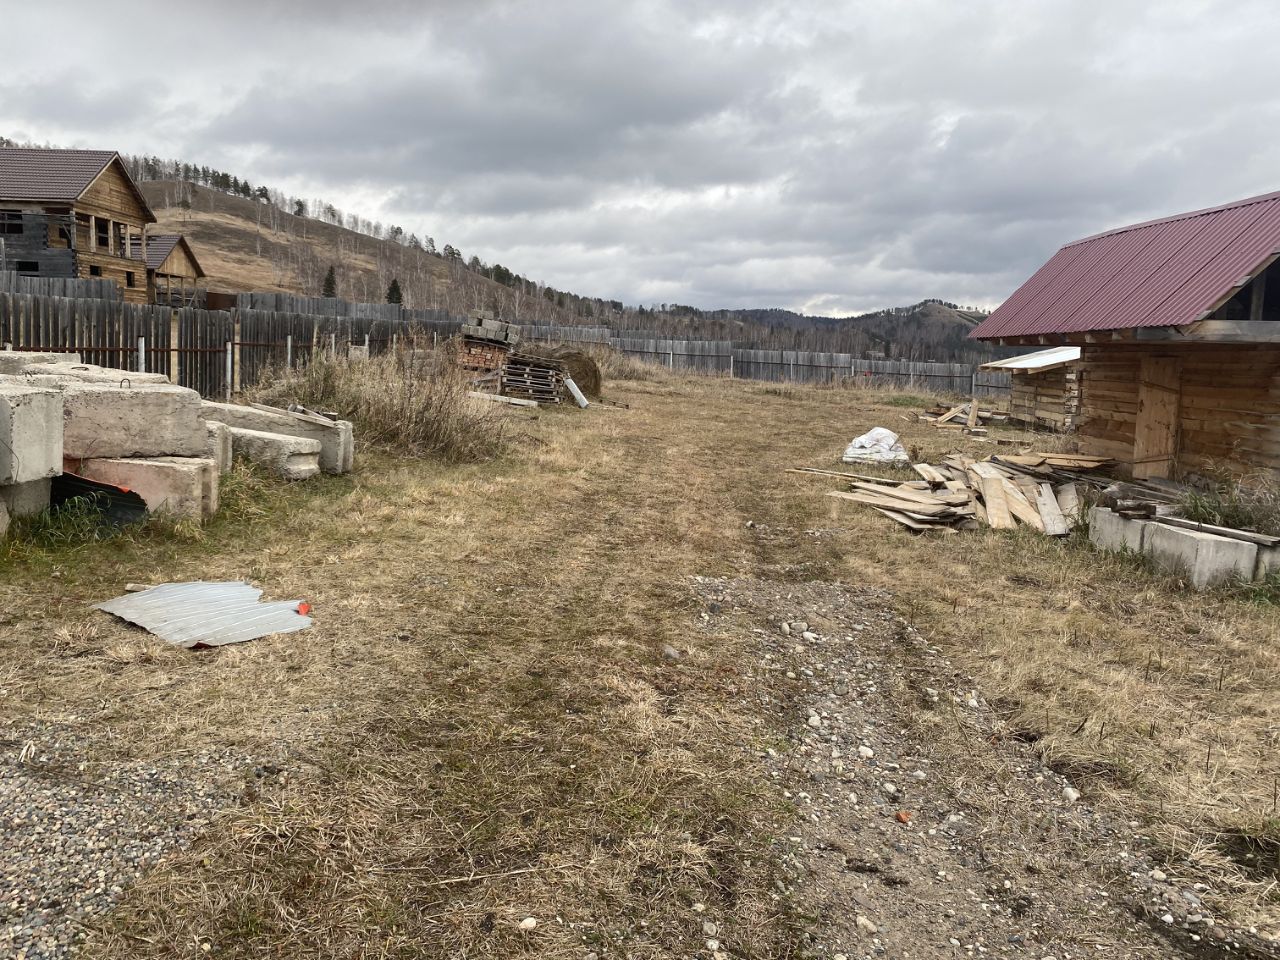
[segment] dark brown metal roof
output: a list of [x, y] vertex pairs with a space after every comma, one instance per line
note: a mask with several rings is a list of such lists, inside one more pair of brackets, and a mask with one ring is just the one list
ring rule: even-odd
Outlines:
[[1202, 319], [1269, 263], [1280, 248], [1280, 193], [1274, 193], [1112, 230], [1064, 246], [969, 335], [981, 339], [1161, 326], [1182, 326]]
[[[0, 147], [0, 201], [31, 201], [45, 203], [75, 203], [113, 161], [119, 161], [119, 155], [113, 151]], [[148, 205], [121, 163], [121, 169], [138, 199], [148, 214], [149, 222], [155, 222]]]
[[[189, 244], [183, 235], [148, 234], [146, 240], [146, 267], [151, 270], [159, 270], [174, 249], [181, 245], [195, 266], [197, 278], [202, 278], [206, 276]], [[130, 253], [133, 258], [141, 260], [141, 248], [137, 238], [133, 238]]]

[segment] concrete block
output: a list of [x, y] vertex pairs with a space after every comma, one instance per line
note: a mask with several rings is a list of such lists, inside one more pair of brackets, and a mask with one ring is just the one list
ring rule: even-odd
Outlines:
[[1091, 544], [1106, 552], [1143, 552], [1147, 528], [1151, 525], [1150, 521], [1130, 519], [1122, 517], [1108, 508], [1094, 507], [1089, 514], [1089, 533]]
[[1144, 551], [1160, 569], [1186, 575], [1195, 589], [1200, 590], [1233, 579], [1253, 580], [1257, 560], [1257, 545], [1204, 532], [1154, 523], [1149, 525], [1144, 542]]
[[321, 444], [320, 467], [325, 473], [340, 474], [350, 472], [353, 467], [354, 451], [353, 427], [349, 421], [331, 421], [326, 418], [297, 414], [278, 408], [263, 409], [259, 407], [203, 401], [202, 414], [206, 420], [226, 423], [229, 427], [318, 440]]
[[0, 487], [0, 503], [6, 507], [10, 516], [16, 518], [36, 515], [44, 511], [50, 506], [52, 480], [47, 478]]
[[63, 385], [62, 392], [64, 407], [64, 457], [69, 459], [90, 458], [125, 458], [162, 456], [201, 457], [206, 456], [208, 445], [207, 432], [200, 417], [200, 397], [195, 391], [169, 384], [143, 384], [123, 388], [111, 384], [79, 382]]
[[90, 364], [63, 362], [43, 362], [36, 364], [30, 364], [22, 370], [25, 375], [45, 377], [60, 377], [72, 382], [101, 383], [119, 385], [123, 382], [133, 385], [152, 383], [169, 384], [169, 378], [163, 373], [143, 373], [122, 369], [103, 367]]
[[308, 438], [283, 435], [235, 427], [231, 427], [234, 454], [259, 464], [278, 476], [290, 480], [305, 480], [320, 473], [321, 441]]
[[64, 363], [77, 364], [81, 362], [80, 353], [61, 353], [6, 351], [0, 351], [0, 375], [9, 375], [20, 374], [29, 366], [39, 364]]
[[91, 479], [127, 488], [142, 497], [149, 511], [199, 519], [212, 515], [217, 510], [217, 464], [210, 458], [159, 457], [155, 458], [92, 458], [80, 461], [78, 473]]
[[1262, 580], [1280, 571], [1280, 547], [1268, 547], [1259, 545], [1257, 549], [1257, 560], [1255, 565], [1254, 580]]
[[219, 474], [228, 472], [231, 467], [233, 458], [232, 439], [229, 428], [226, 424], [216, 421], [205, 421], [208, 440], [208, 455], [217, 462]]
[[0, 486], [50, 478], [61, 473], [64, 448], [64, 398], [58, 391], [31, 385], [20, 380], [0, 379]]
[[10, 523], [10, 516], [8, 510], [3, 501], [0, 501], [0, 540], [6, 536]]

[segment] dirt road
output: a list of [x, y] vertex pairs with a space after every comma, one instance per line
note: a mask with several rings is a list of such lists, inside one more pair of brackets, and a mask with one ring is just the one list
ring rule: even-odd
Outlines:
[[[1213, 892], [1156, 865], [1145, 822], [1044, 767], [1032, 745], [1016, 741], [986, 691], [900, 615], [910, 610], [889, 584], [858, 571], [874, 545], [816, 491], [782, 478], [784, 466], [826, 462], [872, 418], [863, 395], [661, 381], [616, 386], [632, 409], [540, 412], [520, 455], [484, 467], [448, 468], [367, 456], [356, 475], [279, 490], [230, 490], [228, 516], [191, 542], [164, 539], [24, 553], [8, 564], [0, 589], [0, 733], [14, 790], [0, 790], [2, 925], [35, 956], [57, 956], [71, 940], [89, 957], [902, 957], [1267, 956], [1271, 946], [1215, 916]], [[215, 651], [176, 651], [86, 608], [132, 581], [243, 578], [275, 598], [309, 598], [318, 623], [312, 631]], [[155, 802], [130, 805], [131, 832], [159, 839], [160, 860], [128, 864], [108, 836], [63, 877], [60, 849], [32, 843], [74, 814], [105, 822], [120, 771], [158, 770]], [[105, 893], [47, 943], [23, 932], [87, 881]], [[29, 810], [37, 781], [94, 797]], [[36, 848], [48, 868], [29, 869]]]

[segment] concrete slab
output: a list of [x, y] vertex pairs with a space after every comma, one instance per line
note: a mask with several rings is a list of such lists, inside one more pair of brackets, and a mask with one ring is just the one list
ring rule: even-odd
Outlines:
[[145, 501], [148, 511], [198, 519], [211, 515], [217, 508], [217, 464], [210, 458], [159, 457], [155, 458], [91, 458], [78, 462], [78, 473], [91, 479], [124, 487], [138, 494]]
[[1257, 546], [1257, 560], [1255, 565], [1254, 580], [1265, 580], [1280, 571], [1280, 547]]
[[0, 485], [9, 485], [50, 478], [61, 473], [64, 450], [64, 398], [59, 391], [29, 385], [21, 380], [7, 379], [0, 380]]
[[207, 420], [225, 423], [230, 427], [319, 440], [321, 444], [320, 467], [325, 473], [340, 474], [350, 472], [354, 462], [354, 441], [352, 424], [347, 421], [331, 421], [326, 418], [291, 413], [285, 409], [202, 401], [202, 415]]
[[1120, 516], [1108, 508], [1094, 506], [1089, 515], [1089, 533], [1091, 544], [1106, 552], [1128, 552], [1139, 553], [1143, 552], [1147, 528], [1151, 526], [1149, 521], [1131, 519]]
[[308, 438], [283, 435], [235, 427], [231, 427], [234, 454], [263, 466], [276, 475], [289, 480], [305, 480], [320, 473], [319, 461], [321, 449], [320, 441]]
[[79, 353], [28, 352], [22, 351], [0, 351], [0, 375], [10, 375], [22, 373], [28, 366], [38, 364], [65, 363], [77, 364], [82, 361]]
[[142, 384], [124, 388], [111, 384], [80, 382], [63, 385], [64, 419], [63, 454], [65, 458], [126, 458], [162, 456], [201, 457], [206, 455], [208, 447], [207, 432], [200, 417], [200, 397], [195, 391], [169, 384]]
[[1257, 560], [1257, 545], [1204, 532], [1155, 523], [1149, 525], [1144, 542], [1144, 551], [1160, 569], [1185, 575], [1195, 589], [1200, 590], [1234, 579], [1253, 580]]
[[10, 523], [10, 516], [7, 508], [4, 503], [0, 500], [0, 539], [3, 539], [7, 534]]
[[72, 381], [95, 383], [106, 383], [119, 385], [123, 382], [132, 385], [151, 383], [168, 384], [170, 379], [163, 373], [142, 373], [125, 369], [105, 367], [89, 364], [66, 362], [42, 362], [26, 366], [22, 371], [24, 375], [62, 377]]
[[0, 501], [7, 509], [10, 516], [16, 518], [36, 515], [50, 507], [52, 480], [47, 478], [0, 487]]
[[205, 421], [208, 440], [208, 455], [217, 462], [219, 474], [224, 474], [231, 469], [233, 457], [232, 439], [230, 429], [226, 424], [216, 421]]

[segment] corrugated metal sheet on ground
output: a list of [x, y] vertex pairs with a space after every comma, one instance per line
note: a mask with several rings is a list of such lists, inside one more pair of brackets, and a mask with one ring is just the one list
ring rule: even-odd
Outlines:
[[312, 619], [297, 612], [300, 601], [258, 602], [263, 591], [242, 582], [197, 582], [165, 584], [122, 596], [94, 606], [137, 625], [178, 646], [189, 647], [198, 645], [217, 646], [247, 641], [269, 635], [299, 631], [312, 625]]
[[1112, 230], [1064, 246], [969, 335], [978, 339], [1160, 326], [1182, 326], [1197, 321], [1263, 267], [1280, 248], [1280, 193], [1273, 193], [1220, 206]]
[[1081, 347], [1063, 346], [983, 364], [981, 369], [997, 369], [1013, 371], [1027, 371], [1040, 372], [1062, 366], [1080, 359]]

